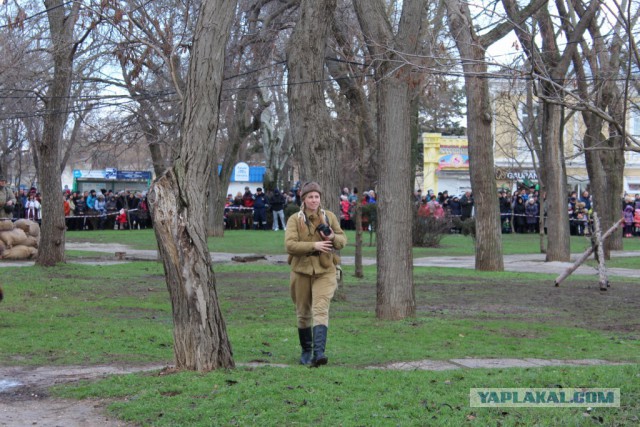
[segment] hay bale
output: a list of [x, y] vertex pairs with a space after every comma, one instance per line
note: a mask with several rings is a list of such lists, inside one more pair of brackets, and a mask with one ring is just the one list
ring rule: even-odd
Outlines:
[[4, 242], [1, 239], [0, 242], [0, 257], [5, 250], [6, 250], [6, 246]]
[[14, 222], [15, 228], [19, 228], [23, 230], [27, 234], [34, 237], [38, 238], [40, 234], [40, 227], [38, 223], [34, 221], [26, 219], [20, 219]]
[[14, 246], [20, 245], [26, 241], [27, 237], [26, 233], [20, 228], [16, 228], [12, 230], [0, 232], [0, 238], [5, 244], [8, 249]]
[[0, 232], [3, 231], [9, 231], [14, 229], [14, 225], [12, 221], [8, 220], [3, 220], [1, 221], [0, 222]]
[[18, 245], [6, 250], [2, 255], [2, 259], [13, 260], [23, 260], [35, 258], [37, 255], [37, 249], [33, 247], [30, 247], [22, 245]]

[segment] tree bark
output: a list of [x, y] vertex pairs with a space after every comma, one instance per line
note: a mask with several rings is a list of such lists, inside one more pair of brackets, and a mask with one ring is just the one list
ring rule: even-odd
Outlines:
[[45, 97], [45, 113], [42, 139], [36, 143], [37, 156], [39, 161], [37, 167], [40, 185], [43, 196], [42, 205], [42, 221], [40, 245], [36, 264], [42, 266], [52, 266], [65, 260], [65, 234], [66, 228], [61, 197], [60, 153], [64, 128], [69, 114], [69, 100], [76, 47], [73, 37], [73, 29], [78, 17], [78, 4], [74, 4], [69, 11], [62, 0], [45, 0], [52, 45], [53, 75]]
[[219, 307], [210, 255], [207, 244], [206, 218], [208, 185], [214, 163], [215, 137], [218, 127], [219, 102], [223, 76], [224, 52], [237, 2], [233, 0], [205, 0], [202, 4], [194, 35], [192, 54], [183, 107], [182, 130], [178, 156], [172, 167], [154, 181], [150, 191], [149, 198], [156, 236], [165, 272], [167, 285], [171, 297], [174, 326], [174, 351], [176, 366], [180, 369], [207, 371], [218, 368], [233, 368], [234, 362], [224, 320]]
[[371, 57], [376, 59], [374, 66], [376, 86], [379, 162], [377, 217], [377, 289], [376, 316], [380, 319], [396, 320], [415, 315], [415, 292], [413, 278], [412, 233], [412, 201], [414, 172], [411, 168], [411, 151], [413, 142], [411, 138], [411, 91], [419, 77], [412, 75], [411, 65], [398, 65], [404, 61], [403, 55], [415, 55], [418, 45], [418, 36], [425, 9], [424, 1], [408, 0], [403, 2], [401, 15], [396, 35], [386, 13], [384, 2], [379, 0], [355, 0], [354, 5]]
[[296, 153], [300, 167], [300, 176], [303, 182], [315, 180], [320, 183], [323, 190], [323, 206], [335, 213], [339, 212], [339, 203], [340, 185], [338, 177], [338, 166], [334, 156], [339, 146], [327, 107], [324, 94], [324, 81], [326, 77], [324, 70], [324, 62], [326, 42], [330, 29], [330, 25], [336, 5], [336, 0], [302, 0], [300, 6], [300, 16], [287, 47], [289, 117], [292, 137], [297, 145]]
[[467, 6], [456, 0], [446, 0], [451, 30], [461, 57], [465, 78], [465, 87], [467, 98], [467, 127], [470, 164], [470, 176], [474, 199], [476, 228], [475, 253], [475, 266], [476, 270], [495, 271], [504, 271], [499, 208], [496, 198], [497, 190], [493, 168], [494, 162], [492, 126], [492, 115], [489, 93], [488, 80], [484, 77], [487, 72], [485, 55], [486, 47], [494, 41], [489, 40], [483, 44], [473, 32], [473, 25], [469, 22], [471, 14]]

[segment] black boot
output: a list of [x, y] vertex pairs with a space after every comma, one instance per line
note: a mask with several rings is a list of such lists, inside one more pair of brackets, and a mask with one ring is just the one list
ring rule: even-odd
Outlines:
[[324, 325], [313, 326], [313, 358], [311, 362], [311, 367], [317, 367], [322, 365], [326, 365], [328, 361], [328, 357], [324, 354], [326, 343], [327, 336], [327, 332], [328, 328]]
[[298, 328], [299, 339], [302, 350], [300, 360], [300, 364], [305, 365], [310, 365], [312, 360], [312, 352], [313, 342], [312, 327], [306, 328]]

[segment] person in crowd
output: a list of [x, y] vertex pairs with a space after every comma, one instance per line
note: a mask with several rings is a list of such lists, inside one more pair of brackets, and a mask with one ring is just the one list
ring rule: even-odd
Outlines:
[[568, 201], [568, 211], [570, 230], [570, 235], [578, 235], [578, 228], [576, 218], [576, 205], [578, 202], [577, 198], [577, 194], [575, 191], [570, 193]]
[[97, 226], [99, 230], [104, 230], [107, 218], [107, 213], [105, 197], [102, 193], [99, 193], [96, 198], [94, 205], [94, 210], [99, 213], [99, 218]]
[[266, 196], [262, 191], [262, 188], [258, 187], [254, 196], [253, 204], [254, 214], [254, 230], [267, 230], [267, 217], [266, 213], [268, 205], [268, 200]]
[[93, 188], [89, 193], [85, 200], [87, 207], [88, 210], [95, 210], [95, 202], [97, 198], [96, 193], [96, 192]]
[[535, 233], [539, 220], [539, 207], [534, 197], [530, 195], [530, 196], [525, 205], [526, 220], [527, 228], [527, 233]]
[[340, 197], [340, 220], [341, 226], [343, 230], [353, 229], [353, 221], [351, 217], [351, 205], [348, 199], [348, 195], [342, 194]]
[[640, 208], [636, 208], [634, 211], [634, 235], [636, 236], [640, 236]]
[[511, 219], [512, 213], [511, 200], [506, 190], [502, 189], [499, 192], [499, 208], [500, 212], [502, 233], [506, 234], [511, 233]]
[[585, 207], [587, 211], [591, 210], [592, 206], [591, 196], [587, 190], [583, 190], [581, 197], [579, 199], [580, 202], [584, 203]]
[[87, 209], [86, 202], [84, 197], [81, 193], [77, 198], [75, 202], [75, 216], [78, 218], [75, 218], [75, 223], [74, 230], [85, 230], [85, 225]]
[[634, 208], [631, 204], [627, 204], [624, 209], [623, 213], [624, 221], [624, 230], [623, 228], [624, 237], [632, 237], [633, 235], [634, 212]]
[[272, 229], [275, 231], [279, 231], [279, 226], [281, 225], [283, 230], [286, 231], [286, 226], [284, 212], [284, 208], [286, 204], [286, 199], [277, 187], [273, 192], [273, 193], [268, 202], [271, 208], [273, 216], [273, 220]]
[[243, 206], [243, 195], [239, 190], [233, 200], [233, 206], [238, 208]]
[[249, 187], [245, 187], [245, 191], [243, 195], [243, 206], [249, 208], [253, 207], [254, 205], [254, 198], [252, 193], [251, 192]]
[[417, 189], [414, 193], [414, 203], [416, 207], [417, 205], [419, 208], [422, 203], [422, 191], [421, 189]]
[[417, 213], [418, 217], [425, 218], [429, 217], [432, 213], [430, 210], [426, 197], [423, 197], [421, 202], [418, 208]]
[[576, 234], [579, 236], [583, 236], [587, 230], [589, 215], [588, 211], [586, 208], [585, 203], [581, 202], [577, 202], [575, 206], [574, 213], [574, 218]]
[[147, 198], [145, 193], [138, 193], [139, 197], [137, 216], [137, 219], [139, 227], [140, 228], [144, 229], [150, 226], [151, 222], [151, 217]]
[[513, 217], [514, 215], [513, 221], [514, 229], [515, 233], [526, 233], [526, 209], [524, 201], [521, 195], [518, 195], [516, 202], [513, 209]]
[[34, 194], [30, 194], [24, 209], [25, 209], [25, 218], [36, 222], [40, 223], [41, 219], [41, 204], [36, 198]]
[[25, 191], [21, 190], [17, 192], [14, 192], [15, 202], [14, 208], [12, 214], [14, 221], [18, 219], [23, 218], [24, 214], [24, 206], [22, 203], [22, 197], [19, 195]]
[[128, 223], [126, 210], [124, 208], [120, 209], [118, 214], [115, 219], [116, 223], [116, 227], [121, 230], [126, 229]]
[[461, 217], [462, 213], [462, 209], [460, 201], [460, 198], [457, 196], [453, 196], [450, 201], [449, 204], [450, 211], [450, 215], [454, 217]]
[[471, 218], [473, 210], [474, 201], [472, 193], [470, 191], [466, 191], [460, 200], [461, 210], [461, 220], [463, 221], [469, 218]]
[[16, 197], [7, 184], [6, 178], [2, 175], [0, 175], [0, 220], [7, 220], [13, 218], [13, 211], [15, 207], [16, 203]]
[[108, 229], [113, 229], [117, 228], [116, 221], [115, 222], [116, 215], [118, 211], [116, 196], [112, 194], [106, 201], [105, 207], [107, 214], [107, 218], [104, 226]]
[[353, 187], [351, 194], [350, 194], [348, 199], [351, 204], [353, 205], [357, 204], [358, 200], [358, 191], [357, 187]]
[[335, 214], [321, 207], [322, 189], [318, 183], [311, 181], [302, 186], [300, 192], [302, 202], [300, 211], [289, 218], [285, 235], [285, 247], [288, 254], [291, 268], [290, 282], [291, 296], [296, 308], [296, 312], [299, 342], [302, 349], [300, 360], [301, 364], [315, 367], [327, 364], [328, 358], [325, 353], [329, 321], [329, 305], [337, 287], [336, 268], [338, 260], [333, 251], [343, 249], [347, 242], [346, 237]]

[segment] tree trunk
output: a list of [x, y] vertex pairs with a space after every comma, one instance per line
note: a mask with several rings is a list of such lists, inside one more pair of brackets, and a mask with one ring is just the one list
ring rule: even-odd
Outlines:
[[413, 278], [412, 233], [412, 201], [414, 172], [411, 168], [411, 151], [413, 143], [411, 139], [411, 91], [419, 77], [411, 74], [411, 66], [398, 64], [405, 61], [405, 57], [398, 56], [395, 52], [401, 52], [405, 55], [415, 54], [424, 10], [424, 2], [417, 0], [404, 0], [396, 35], [386, 13], [384, 1], [376, 0], [355, 0], [354, 5], [371, 57], [376, 58], [375, 66], [379, 161], [377, 216], [377, 289], [376, 316], [380, 319], [396, 320], [415, 315], [415, 292]]
[[338, 165], [334, 156], [339, 146], [325, 101], [324, 90], [324, 62], [326, 42], [337, 0], [302, 0], [300, 6], [300, 16], [287, 47], [288, 87], [289, 113], [292, 139], [298, 146], [296, 153], [300, 167], [300, 175], [302, 183], [313, 180], [319, 182], [323, 190], [323, 206], [335, 213], [339, 213], [339, 204], [340, 184], [338, 178]]
[[65, 234], [66, 228], [63, 207], [61, 200], [61, 177], [59, 168], [60, 164], [61, 143], [64, 129], [69, 113], [69, 101], [75, 52], [76, 47], [73, 38], [73, 29], [77, 19], [78, 7], [74, 4], [68, 14], [63, 0], [45, 0], [52, 44], [53, 74], [45, 99], [45, 113], [42, 139], [35, 145], [38, 159], [38, 175], [43, 196], [42, 205], [42, 223], [40, 244], [36, 264], [42, 266], [52, 266], [65, 260]]
[[450, 25], [462, 62], [465, 78], [465, 88], [467, 97], [468, 143], [471, 183], [474, 199], [476, 229], [475, 252], [475, 269], [487, 271], [504, 271], [499, 207], [497, 200], [497, 189], [493, 167], [494, 163], [492, 128], [492, 114], [489, 94], [488, 79], [484, 78], [487, 72], [485, 53], [486, 48], [473, 36], [472, 27], [468, 21], [470, 14], [467, 6], [463, 6], [457, 1], [447, 1]]
[[176, 366], [180, 369], [207, 371], [218, 368], [234, 368], [231, 347], [219, 306], [207, 240], [206, 222], [208, 185], [215, 159], [215, 137], [218, 126], [219, 102], [223, 76], [224, 52], [237, 2], [233, 0], [205, 0], [202, 4], [195, 31], [186, 92], [183, 107], [183, 116], [179, 155], [172, 167], [154, 181], [150, 191], [149, 198], [156, 236], [165, 271], [167, 286], [171, 297], [174, 326], [174, 350]]
[[[564, 160], [562, 130], [563, 106], [548, 102], [543, 102], [543, 127], [542, 131], [543, 163], [545, 167], [545, 183], [547, 207], [547, 230], [548, 240], [546, 256], [546, 261], [558, 261], [567, 262], [570, 258], [570, 246], [569, 223], [567, 204], [567, 193], [566, 174], [564, 166]], [[541, 85], [543, 93], [547, 96], [552, 96], [553, 90], [544, 81]]]

